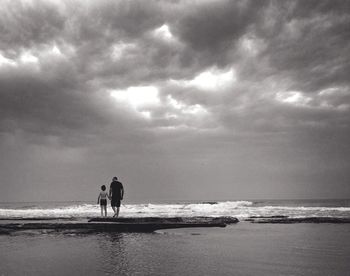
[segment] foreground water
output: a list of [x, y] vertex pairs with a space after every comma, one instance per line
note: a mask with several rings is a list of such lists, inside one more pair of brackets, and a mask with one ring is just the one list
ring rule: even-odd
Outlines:
[[[283, 215], [291, 217], [312, 217], [316, 216], [327, 217], [350, 217], [350, 200], [276, 200], [272, 201], [234, 201], [188, 202], [143, 203], [127, 203], [122, 205], [121, 215], [128, 217], [143, 217], [147, 216], [166, 217], [179, 216], [183, 217], [200, 216], [232, 216], [240, 218], [246, 218], [250, 216], [268, 216]], [[97, 216], [101, 213], [98, 205], [87, 202], [42, 202], [40, 203], [0, 203], [0, 218], [42, 217], [68, 217], [81, 218]]]
[[56, 233], [45, 233], [45, 231], [26, 231], [9, 236], [0, 236], [1, 249], [0, 254], [0, 275], [349, 275], [350, 265], [348, 258], [350, 254], [350, 226], [346, 224], [277, 224], [252, 224], [245, 221], [225, 228], [214, 228], [184, 229], [170, 230], [148, 234], [117, 233], [83, 234], [62, 232]]

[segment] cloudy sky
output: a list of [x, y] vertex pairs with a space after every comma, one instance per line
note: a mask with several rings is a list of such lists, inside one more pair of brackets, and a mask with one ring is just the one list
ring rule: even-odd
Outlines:
[[0, 201], [95, 200], [101, 184], [108, 184], [115, 174], [125, 184], [127, 200], [208, 199], [311, 198], [350, 198], [350, 1], [228, 1], [224, 0], [130, 1], [7, 0], [0, 7]]

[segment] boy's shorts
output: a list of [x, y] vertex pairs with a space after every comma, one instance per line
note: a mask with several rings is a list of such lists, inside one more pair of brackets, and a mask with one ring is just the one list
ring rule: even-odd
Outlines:
[[107, 204], [107, 199], [100, 199], [100, 206], [106, 206]]

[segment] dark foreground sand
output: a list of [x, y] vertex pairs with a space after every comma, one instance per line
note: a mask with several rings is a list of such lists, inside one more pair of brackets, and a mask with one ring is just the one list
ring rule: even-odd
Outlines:
[[164, 230], [153, 233], [118, 233], [80, 234], [73, 231], [56, 232], [41, 230], [31, 230], [0, 236], [0, 275], [349, 275], [350, 267], [350, 224], [315, 224], [311, 223], [285, 224], [255, 224], [247, 222], [242, 222], [223, 228], [205, 228]]

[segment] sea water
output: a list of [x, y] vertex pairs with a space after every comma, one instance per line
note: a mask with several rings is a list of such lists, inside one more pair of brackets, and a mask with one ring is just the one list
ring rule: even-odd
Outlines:
[[[257, 201], [245, 200], [233, 201], [209, 201], [201, 202], [195, 201], [181, 202], [181, 201], [157, 203], [158, 202], [130, 203], [121, 204], [121, 216], [126, 217], [175, 217], [173, 216], [182, 217], [205, 216], [213, 217], [222, 216], [233, 216], [242, 219], [252, 216], [280, 216], [280, 215], [292, 217], [350, 217], [350, 200], [346, 199], [336, 200], [261, 200]], [[100, 215], [100, 207], [96, 204], [89, 202], [38, 202], [36, 203], [0, 203], [0, 219], [11, 218], [28, 218], [32, 217], [49, 218], [53, 217], [68, 218], [84, 218], [98, 216]]]
[[[239, 223], [222, 228], [196, 228], [163, 230], [152, 233], [102, 233], [86, 234], [73, 231], [59, 231], [31, 230], [14, 232], [9, 235], [0, 235], [0, 275], [177, 275], [334, 275], [349, 275], [350, 267], [349, 257], [350, 253], [350, 224], [317, 224], [309, 223], [287, 224], [257, 224], [244, 221], [248, 216], [262, 216], [285, 215], [293, 217], [327, 216], [338, 217], [350, 217], [350, 200], [312, 200], [272, 201], [233, 201], [140, 203], [125, 203], [121, 208], [121, 215], [127, 217], [156, 216], [160, 217], [181, 216], [235, 216], [242, 219]], [[99, 206], [86, 202], [58, 202], [54, 203], [1, 203], [0, 218], [4, 219], [26, 217], [77, 217], [82, 219], [100, 214]]]
[[350, 224], [254, 224], [247, 222], [241, 222], [224, 228], [203, 228], [164, 230], [153, 233], [110, 233], [88, 234], [69, 232], [24, 231], [9, 235], [0, 235], [0, 275], [119, 275], [162, 275], [166, 276], [193, 275], [260, 275], [264, 276], [281, 275], [313, 275], [317, 276], [328, 275], [349, 275], [350, 267], [349, 257], [350, 253]]

